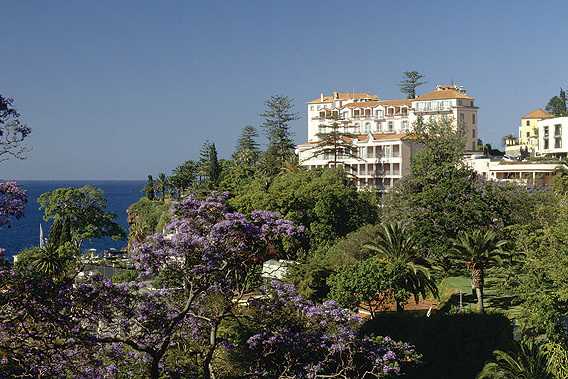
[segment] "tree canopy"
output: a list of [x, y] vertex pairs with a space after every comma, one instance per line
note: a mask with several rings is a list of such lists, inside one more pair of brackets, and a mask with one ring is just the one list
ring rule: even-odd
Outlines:
[[101, 189], [96, 189], [89, 185], [78, 189], [70, 188], [61, 188], [54, 191], [42, 194], [38, 200], [41, 209], [45, 209], [44, 220], [62, 220], [67, 219], [70, 225], [70, 229], [75, 246], [80, 247], [83, 241], [109, 237], [115, 240], [126, 239], [125, 230], [112, 220], [117, 219], [117, 215], [105, 210], [107, 205], [106, 197]]

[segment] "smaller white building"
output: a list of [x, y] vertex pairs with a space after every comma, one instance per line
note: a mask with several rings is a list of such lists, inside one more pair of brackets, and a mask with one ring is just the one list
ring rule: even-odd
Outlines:
[[537, 155], [547, 157], [560, 158], [568, 156], [568, 117], [559, 117], [555, 118], [548, 118], [537, 122], [538, 134], [538, 140]]

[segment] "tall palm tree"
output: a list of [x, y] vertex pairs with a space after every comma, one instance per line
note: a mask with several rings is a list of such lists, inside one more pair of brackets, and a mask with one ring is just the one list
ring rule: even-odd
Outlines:
[[[404, 270], [398, 283], [399, 288], [407, 291], [414, 296], [416, 303], [418, 303], [420, 294], [424, 299], [430, 293], [437, 297], [438, 292], [436, 282], [431, 276], [430, 270], [431, 266], [429, 262], [418, 254], [418, 250], [413, 236], [407, 228], [399, 222], [383, 223], [383, 230], [378, 233], [378, 239], [373, 242], [363, 243], [362, 248], [376, 252], [381, 261], [387, 264], [403, 266]], [[399, 312], [404, 311], [404, 304], [407, 299], [399, 298], [395, 296], [396, 305]]]
[[157, 179], [155, 183], [156, 188], [158, 188], [161, 194], [161, 199], [164, 200], [166, 192], [166, 188], [169, 184], [169, 178], [163, 173], [159, 173]]
[[476, 377], [476, 379], [492, 378], [515, 379], [554, 379], [557, 377], [549, 370], [548, 359], [544, 346], [532, 342], [526, 342], [516, 343], [517, 348], [517, 352], [512, 354], [499, 350], [492, 351], [496, 362], [489, 362], [485, 364], [482, 370]]
[[453, 246], [449, 253], [449, 258], [465, 263], [468, 269], [471, 270], [471, 281], [472, 291], [477, 295], [477, 308], [480, 312], [484, 312], [483, 299], [484, 270], [488, 265], [494, 262], [499, 262], [500, 258], [505, 254], [503, 247], [507, 242], [506, 240], [499, 240], [495, 232], [491, 231], [483, 232], [478, 229], [471, 233], [463, 233], [459, 235], [457, 239], [452, 239]]

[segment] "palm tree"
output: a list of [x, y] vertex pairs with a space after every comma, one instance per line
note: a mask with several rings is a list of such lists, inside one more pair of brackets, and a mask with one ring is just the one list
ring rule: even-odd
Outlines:
[[52, 241], [48, 241], [45, 245], [36, 251], [32, 256], [32, 265], [36, 267], [41, 272], [50, 277], [58, 277], [64, 275], [67, 262], [59, 256], [58, 248], [57, 244], [53, 243]]
[[503, 246], [508, 242], [505, 240], [498, 240], [497, 234], [492, 231], [488, 231], [484, 233], [479, 229], [471, 233], [463, 233], [459, 235], [457, 239], [452, 239], [453, 246], [450, 251], [449, 257], [458, 261], [465, 263], [468, 269], [471, 270], [471, 281], [472, 291], [477, 295], [477, 308], [480, 312], [484, 312], [483, 299], [484, 269], [491, 263], [497, 261], [504, 255]]
[[169, 178], [163, 173], [159, 173], [157, 179], [155, 183], [155, 187], [158, 188], [161, 194], [161, 199], [164, 200], [166, 192], [166, 188], [169, 184]]
[[[436, 284], [430, 273], [431, 265], [427, 260], [419, 256], [415, 240], [410, 232], [405, 226], [398, 222], [383, 223], [383, 230], [378, 233], [378, 241], [363, 243], [362, 248], [374, 251], [384, 264], [397, 265], [403, 267], [403, 271], [397, 284], [399, 288], [392, 288], [395, 293], [400, 289], [404, 290], [413, 295], [416, 302], [418, 304], [420, 295], [424, 298], [430, 293], [437, 297], [438, 292]], [[407, 299], [394, 295], [398, 313], [404, 310], [404, 304]]]
[[544, 346], [532, 342], [526, 342], [516, 343], [517, 353], [510, 354], [500, 350], [493, 351], [496, 362], [489, 362], [485, 364], [482, 370], [476, 377], [476, 379], [491, 378], [516, 379], [554, 379], [557, 377], [548, 369], [548, 358]]

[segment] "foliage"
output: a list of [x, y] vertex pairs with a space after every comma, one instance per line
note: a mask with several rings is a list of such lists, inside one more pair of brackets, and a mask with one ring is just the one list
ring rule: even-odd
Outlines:
[[68, 242], [72, 242], [72, 238], [71, 234], [70, 223], [67, 218], [61, 218], [55, 220], [50, 227], [49, 232], [49, 242], [55, 245], [55, 246], [59, 246], [63, 245]]
[[241, 212], [248, 213], [255, 209], [266, 209], [279, 212], [286, 218], [298, 225], [306, 226], [306, 240], [303, 245], [306, 250], [310, 249], [314, 251], [323, 246], [330, 246], [336, 238], [342, 237], [364, 225], [374, 223], [378, 216], [378, 210], [372, 197], [369, 193], [358, 192], [347, 177], [344, 171], [340, 169], [315, 169], [310, 171], [300, 170], [283, 173], [274, 178], [271, 183], [267, 186], [262, 178], [258, 178], [240, 194], [230, 200], [230, 205]]
[[154, 189], [160, 194], [160, 198], [163, 202], [165, 198], [167, 193], [167, 189], [169, 185], [169, 179], [166, 175], [165, 173], [159, 173], [156, 181], [154, 181]]
[[18, 259], [15, 265], [18, 271], [27, 275], [38, 275], [49, 278], [56, 281], [68, 278], [72, 278], [76, 276], [81, 268], [81, 265], [78, 260], [81, 252], [70, 242], [59, 244], [49, 241], [44, 246], [25, 249], [19, 254]]
[[256, 377], [287, 379], [302, 377], [313, 378], [327, 378], [331, 377], [346, 378], [379, 378], [403, 373], [405, 369], [419, 362], [419, 355], [407, 344], [394, 342], [388, 337], [358, 337], [356, 329], [361, 322], [360, 318], [341, 308], [332, 301], [317, 305], [305, 300], [296, 293], [292, 285], [282, 285], [274, 280], [269, 287], [262, 288], [262, 292], [266, 296], [253, 302], [253, 325], [258, 331], [249, 337], [247, 342], [250, 347], [250, 372]]
[[489, 264], [498, 260], [504, 255], [503, 246], [508, 242], [505, 240], [499, 240], [497, 234], [491, 230], [484, 233], [479, 229], [469, 233], [463, 233], [459, 235], [457, 239], [452, 240], [453, 246], [449, 253], [450, 259], [465, 263], [467, 267], [471, 272], [472, 280], [472, 290], [475, 290], [477, 297], [477, 308], [480, 313], [484, 311], [483, 299], [484, 271]]
[[567, 108], [567, 100], [565, 91], [561, 87], [559, 96], [555, 96], [550, 99], [545, 108], [546, 111], [550, 113], [555, 117], [562, 117], [568, 115]]
[[565, 219], [568, 212], [565, 200], [545, 202], [538, 205], [534, 212], [534, 219], [531, 223], [520, 225], [510, 232], [515, 244], [514, 248], [524, 257], [521, 264], [517, 266], [513, 283], [515, 287], [513, 292], [522, 306], [523, 312], [519, 315], [520, 333], [529, 338], [534, 338], [545, 334], [549, 341], [560, 342], [564, 341], [565, 335], [559, 322], [560, 318], [568, 313], [568, 250], [565, 246], [568, 242], [568, 224]]
[[350, 265], [367, 259], [372, 253], [367, 249], [363, 249], [362, 245], [366, 242], [378, 239], [383, 227], [379, 224], [369, 224], [361, 227], [354, 231], [349, 233], [344, 237], [336, 239], [331, 247], [325, 250], [325, 258], [331, 269], [335, 271], [344, 265]]
[[138, 202], [131, 205], [127, 210], [128, 216], [128, 221], [130, 225], [129, 238], [129, 245], [133, 242], [143, 242], [147, 236], [163, 231], [166, 226], [171, 222], [171, 204], [165, 203], [165, 204], [160, 201], [151, 201], [147, 198], [143, 197]]
[[286, 96], [276, 95], [265, 101], [266, 110], [258, 116], [265, 117], [265, 121], [261, 126], [265, 135], [268, 139], [268, 146], [266, 154], [275, 158], [279, 169], [288, 156], [293, 154], [294, 144], [292, 138], [293, 134], [290, 130], [289, 123], [300, 118], [297, 113], [292, 113], [293, 103], [293, 99], [290, 99]]
[[[138, 247], [133, 254], [136, 269], [144, 275], [155, 275], [167, 269], [182, 283], [182, 287], [168, 281], [163, 282], [164, 287], [153, 290], [142, 290], [143, 284], [129, 282], [113, 285], [99, 276], [88, 276], [74, 283], [63, 281], [58, 284], [47, 280], [44, 284], [57, 289], [32, 293], [26, 301], [21, 301], [24, 287], [32, 283], [17, 271], [3, 272], [5, 278], [20, 284], [9, 287], [2, 294], [0, 341], [9, 352], [9, 361], [15, 364], [24, 359], [32, 365], [19, 366], [33, 376], [45, 369], [46, 375], [65, 373], [60, 367], [70, 367], [67, 374], [77, 377], [115, 376], [121, 364], [127, 360], [151, 377], [182, 375], [184, 371], [195, 367], [181, 364], [188, 353], [181, 353], [180, 359], [172, 359], [181, 352], [175, 347], [184, 346], [184, 350], [200, 355], [199, 363], [206, 377], [214, 377], [215, 369], [214, 358], [222, 340], [218, 334], [218, 328], [222, 320], [239, 315], [238, 300], [242, 298], [249, 279], [254, 276], [259, 265], [270, 256], [281, 238], [302, 231], [271, 212], [259, 211], [252, 213], [250, 221], [240, 214], [229, 211], [224, 205], [225, 197], [216, 194], [201, 202], [192, 196], [180, 203], [174, 204], [172, 210], [177, 219], [168, 226], [166, 233], [158, 233]], [[30, 312], [38, 312], [44, 317], [42, 305], [45, 301], [57, 304], [44, 312], [56, 311], [59, 315], [53, 318], [53, 324], [42, 323], [29, 317]], [[30, 346], [14, 345], [17, 340], [35, 342]], [[29, 322], [34, 322], [34, 329], [24, 326]], [[77, 351], [83, 355], [77, 363]], [[43, 286], [34, 282], [36, 290]], [[20, 309], [23, 304], [30, 309]]]
[[[390, 300], [389, 295], [392, 289], [390, 277], [389, 273], [385, 264], [376, 258], [371, 258], [364, 261], [355, 263], [351, 265], [341, 267], [336, 274], [329, 277], [327, 281], [330, 288], [329, 297], [334, 300], [341, 306], [357, 312], [363, 305], [369, 312], [372, 318], [384, 302]], [[408, 297], [409, 293], [404, 292], [404, 300]]]
[[45, 213], [44, 220], [55, 219], [68, 219], [73, 241], [76, 247], [80, 247], [82, 242], [86, 239], [90, 240], [107, 237], [108, 236], [115, 240], [125, 239], [126, 235], [123, 229], [113, 221], [118, 216], [105, 210], [106, 206], [106, 198], [102, 190], [93, 188], [92, 186], [87, 185], [79, 189], [69, 188], [61, 188], [54, 191], [42, 194], [38, 200], [40, 204], [40, 209], [45, 209]]
[[428, 83], [427, 81], [423, 82], [418, 81], [425, 76], [420, 74], [416, 71], [405, 71], [403, 74], [403, 78], [399, 84], [397, 84], [400, 88], [400, 92], [404, 93], [408, 95], [408, 99], [413, 99], [417, 97], [416, 92], [416, 88], [421, 85]]
[[25, 159], [24, 153], [31, 151], [25, 144], [22, 144], [31, 132], [31, 129], [19, 121], [20, 114], [18, 113], [17, 109], [13, 107], [14, 98], [6, 98], [0, 95], [0, 162], [8, 159], [6, 155], [19, 159]]
[[119, 284], [125, 282], [132, 282], [137, 280], [138, 276], [138, 272], [135, 270], [125, 270], [121, 272], [114, 275], [111, 280], [113, 284]]
[[486, 363], [482, 370], [476, 377], [476, 379], [491, 378], [518, 379], [532, 379], [536, 378], [543, 379], [554, 379], [557, 377], [548, 369], [548, 358], [542, 344], [540, 344], [532, 342], [524, 342], [516, 343], [516, 353], [511, 354], [500, 350], [495, 350], [493, 353], [496, 362], [490, 362]]
[[260, 154], [259, 145], [255, 140], [259, 135], [257, 131], [254, 127], [250, 125], [246, 125], [243, 129], [241, 134], [236, 143], [235, 151], [232, 156], [233, 160], [239, 165], [244, 165], [251, 166], [257, 162], [259, 158]]
[[200, 185], [204, 190], [209, 191], [216, 189], [221, 175], [222, 168], [218, 160], [215, 144], [208, 141], [206, 141], [203, 145], [200, 151], [200, 159], [198, 166], [200, 179]]
[[148, 180], [143, 190], [145, 192], [147, 200], [154, 200], [155, 196], [155, 192], [154, 181], [152, 175], [148, 175]]
[[431, 266], [429, 262], [421, 256], [420, 252], [417, 247], [416, 242], [409, 230], [400, 223], [394, 222], [383, 224], [383, 231], [379, 232], [379, 238], [375, 241], [365, 243], [362, 247], [370, 250], [376, 253], [376, 257], [370, 259], [377, 259], [385, 265], [389, 282], [388, 291], [395, 301], [397, 306], [397, 311], [403, 311], [405, 303], [410, 295], [413, 295], [416, 302], [418, 304], [420, 294], [425, 299], [431, 293], [434, 297], [438, 296], [436, 283], [430, 273]]
[[[450, 120], [446, 119], [438, 122], [429, 122], [418, 128], [423, 132], [417, 135], [415, 141], [420, 141], [424, 148], [415, 154], [411, 162], [411, 175], [402, 179], [384, 199], [385, 219], [405, 222], [410, 225], [420, 245], [424, 246], [429, 255], [440, 258], [452, 247], [451, 239], [456, 239], [460, 231], [469, 232], [479, 229], [502, 232], [503, 228], [533, 218], [532, 213], [536, 205], [550, 197], [549, 191], [545, 188], [532, 185], [526, 186], [510, 183], [488, 181], [478, 177], [476, 173], [462, 163], [462, 150], [455, 147], [462, 140], [461, 132], [455, 130]], [[439, 133], [432, 136], [428, 133]]]
[[198, 164], [192, 160], [188, 160], [181, 165], [176, 167], [172, 172], [172, 176], [170, 178], [170, 182], [171, 186], [175, 188], [177, 192], [177, 198], [183, 198], [186, 190], [190, 188], [195, 182], [197, 178], [198, 170]]

